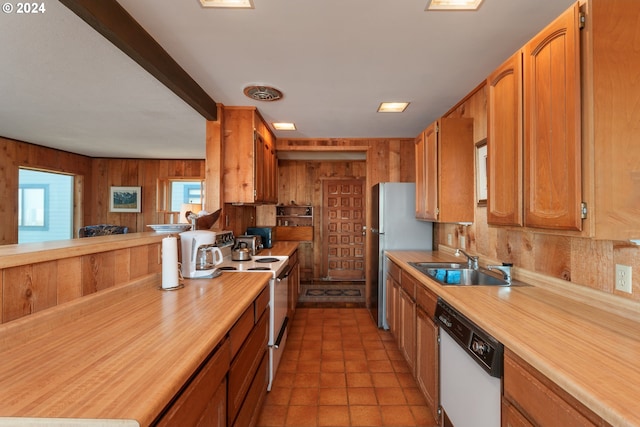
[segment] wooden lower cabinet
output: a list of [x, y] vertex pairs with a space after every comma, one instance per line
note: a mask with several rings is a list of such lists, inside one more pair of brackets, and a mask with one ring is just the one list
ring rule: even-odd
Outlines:
[[387, 320], [390, 330], [395, 338], [399, 348], [411, 370], [421, 391], [425, 398], [433, 425], [438, 425], [440, 400], [439, 393], [439, 328], [433, 319], [435, 312], [437, 297], [434, 293], [424, 287], [412, 276], [404, 271], [390, 260], [386, 260], [388, 264], [387, 285], [386, 293], [387, 297]]
[[229, 340], [225, 339], [222, 345], [218, 347], [212, 355], [156, 425], [161, 426], [193, 426], [222, 427], [227, 425], [226, 412], [226, 374], [229, 368], [230, 360], [230, 349]]
[[399, 298], [399, 332], [398, 336], [399, 342], [399, 348], [405, 359], [412, 373], [415, 373], [416, 345], [416, 309], [415, 296], [416, 282], [412, 277], [402, 272], [400, 285]]
[[[268, 335], [268, 325], [269, 311], [265, 310], [260, 319], [244, 343], [230, 367], [228, 377], [228, 390], [227, 409], [228, 425], [233, 425], [244, 403], [246, 398], [251, 392], [251, 388], [267, 351]], [[261, 393], [266, 394], [266, 385], [261, 389]]]
[[440, 403], [439, 390], [439, 328], [433, 319], [434, 315], [437, 298], [432, 292], [420, 286], [416, 292], [416, 352], [415, 375], [417, 383], [425, 398], [429, 410], [432, 416], [435, 421], [439, 420], [439, 407]]
[[388, 259], [385, 259], [387, 266], [386, 289], [385, 293], [386, 297], [386, 321], [390, 331], [394, 338], [398, 339], [398, 313], [399, 311], [398, 306], [400, 274], [401, 270], [399, 266]]
[[288, 279], [288, 311], [289, 323], [294, 319], [297, 303], [299, 298], [300, 284], [300, 264], [298, 260], [298, 251], [296, 250], [289, 258], [289, 264], [291, 268]]
[[604, 427], [610, 425], [519, 357], [505, 347], [504, 366], [502, 416], [502, 427], [510, 426], [514, 427], [527, 426], [553, 427], [557, 426], [570, 427]]
[[227, 336], [177, 396], [169, 407], [153, 425], [160, 426], [181, 426], [224, 427], [228, 426], [251, 427], [256, 425], [266, 394], [268, 378], [268, 356], [267, 352], [269, 309], [269, 290], [267, 286], [263, 291], [243, 313], [228, 333]]

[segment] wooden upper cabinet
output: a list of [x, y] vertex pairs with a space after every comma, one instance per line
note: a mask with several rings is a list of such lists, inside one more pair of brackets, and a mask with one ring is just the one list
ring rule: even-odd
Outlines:
[[488, 106], [487, 117], [488, 121], [487, 136], [487, 168], [488, 199], [487, 224], [500, 225], [523, 226], [523, 189], [522, 172], [523, 168], [522, 95], [522, 52], [518, 51], [487, 78], [488, 96]]
[[415, 155], [416, 189], [415, 215], [417, 219], [426, 219], [426, 210], [425, 205], [426, 197], [425, 162], [425, 149], [424, 132], [421, 132], [415, 140]]
[[[473, 142], [473, 119], [465, 118], [442, 118], [425, 129], [421, 140], [419, 136], [416, 145], [416, 210], [421, 209], [420, 215], [415, 215], [420, 219], [442, 222], [472, 222], [474, 218], [474, 158], [475, 148]], [[425, 168], [419, 175], [420, 167]]]
[[582, 230], [581, 205], [582, 200], [581, 149], [581, 112], [579, 6], [577, 2], [523, 47], [524, 105], [524, 211], [525, 226], [563, 230]]
[[224, 142], [223, 147], [224, 157], [223, 174], [224, 202], [229, 203], [277, 203], [277, 192], [276, 181], [277, 167], [274, 143], [275, 139], [262, 118], [254, 107], [224, 107]]
[[594, 198], [589, 207], [588, 221], [592, 221], [593, 229], [591, 234], [598, 239], [623, 240], [640, 238], [640, 77], [640, 30], [637, 23], [640, 12], [640, 2], [631, 0], [593, 0], [587, 3], [585, 28], [582, 32], [586, 53], [583, 63], [583, 71], [587, 90], [584, 99], [584, 139], [593, 145], [593, 152], [587, 152], [594, 157], [588, 161], [594, 165], [589, 191]]

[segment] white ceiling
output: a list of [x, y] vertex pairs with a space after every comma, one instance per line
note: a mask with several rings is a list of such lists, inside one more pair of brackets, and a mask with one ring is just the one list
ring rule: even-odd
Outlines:
[[[267, 121], [295, 121], [297, 132], [275, 131], [281, 138], [413, 137], [467, 94], [494, 69], [575, 0], [485, 0], [478, 12], [424, 12], [426, 0], [254, 0], [254, 10], [202, 9], [198, 0], [120, 0], [120, 4], [147, 30], [215, 101], [227, 105], [256, 105]], [[45, 0], [46, 13], [25, 15], [3, 13], [0, 29], [0, 136], [96, 157], [164, 158], [205, 158], [205, 119], [59, 2]], [[243, 96], [243, 87], [254, 83], [271, 85], [284, 92], [283, 100], [276, 102], [253, 101]], [[410, 107], [403, 113], [381, 114], [375, 111], [381, 101], [411, 101]]]

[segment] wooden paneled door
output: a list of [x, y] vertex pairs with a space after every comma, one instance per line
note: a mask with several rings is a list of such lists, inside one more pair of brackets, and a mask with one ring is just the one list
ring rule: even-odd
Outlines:
[[363, 229], [365, 222], [365, 179], [340, 179], [334, 180], [328, 179], [323, 181], [322, 249], [323, 261], [323, 278], [330, 280], [365, 280], [365, 251]]

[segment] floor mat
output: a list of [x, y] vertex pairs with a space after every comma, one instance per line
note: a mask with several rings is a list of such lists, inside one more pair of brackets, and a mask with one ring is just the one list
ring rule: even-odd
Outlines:
[[365, 302], [364, 282], [336, 282], [338, 283], [314, 284], [301, 284], [301, 290], [299, 298], [300, 302]]

